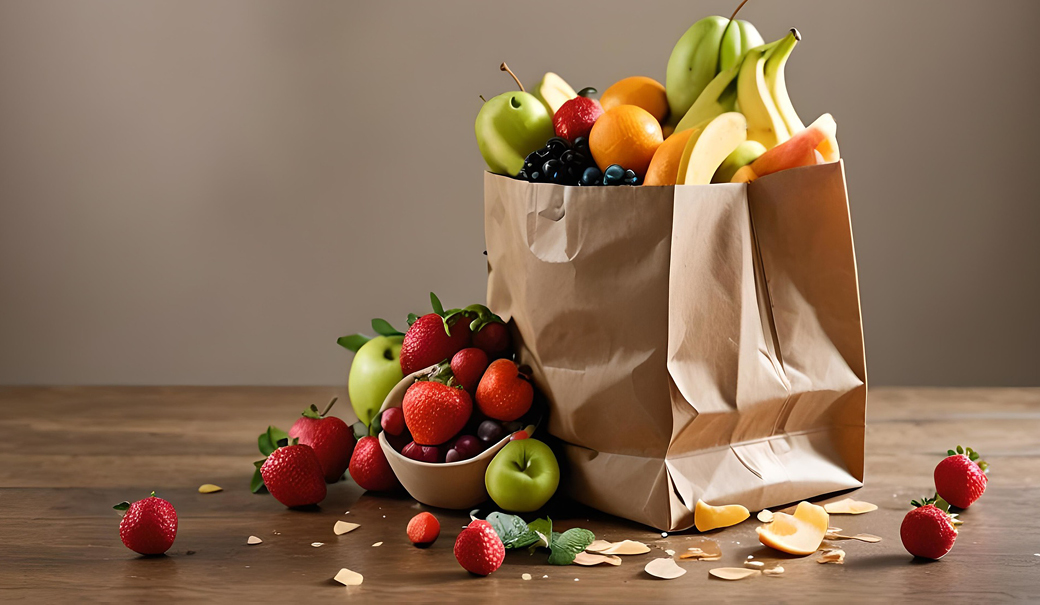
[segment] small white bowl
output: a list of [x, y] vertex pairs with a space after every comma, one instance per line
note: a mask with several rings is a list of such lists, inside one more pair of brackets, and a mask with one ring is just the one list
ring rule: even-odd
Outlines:
[[[415, 500], [430, 506], [449, 509], [469, 509], [488, 499], [485, 483], [486, 470], [492, 459], [510, 440], [509, 434], [474, 458], [450, 463], [428, 463], [407, 458], [392, 447], [387, 440], [384, 432], [379, 432], [379, 443], [393, 471], [405, 489]], [[427, 368], [404, 377], [390, 392], [380, 409], [380, 413], [391, 407], [401, 407], [406, 390], [421, 376], [429, 372], [433, 368]]]

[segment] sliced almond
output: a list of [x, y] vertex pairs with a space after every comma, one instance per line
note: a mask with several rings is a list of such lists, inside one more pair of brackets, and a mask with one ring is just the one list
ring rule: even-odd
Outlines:
[[325, 544], [322, 542], [315, 542], [311, 543], [311, 546], [316, 548], [319, 547], [323, 546]]
[[665, 549], [665, 553], [670, 556], [674, 556], [676, 553], [674, 550], [670, 549]]
[[849, 497], [839, 501], [825, 504], [824, 509], [829, 514], [861, 514], [877, 510], [878, 506], [874, 504], [866, 502], [854, 500]]
[[252, 545], [258, 544], [262, 543], [262, 539], [256, 536], [250, 535], [247, 540], [247, 544]]
[[773, 576], [779, 575], [784, 573], [784, 568], [778, 565], [772, 568], [763, 569], [762, 573], [766, 575]]
[[620, 557], [615, 555], [608, 555], [589, 553], [584, 551], [577, 554], [574, 559], [573, 564], [585, 566], [593, 566], [601, 564], [619, 565], [623, 562]]
[[753, 569], [760, 569], [764, 568], [764, 563], [760, 561], [747, 560], [744, 562], [744, 566]]
[[223, 488], [214, 484], [202, 484], [198, 489], [199, 494], [205, 494], [218, 492], [223, 491]]
[[531, 574], [529, 573], [523, 573], [521, 576], [522, 580], [527, 581], [531, 580], [532, 578]]
[[609, 541], [596, 539], [590, 544], [586, 547], [585, 551], [592, 553], [596, 552], [600, 552], [609, 548], [615, 544]]
[[644, 571], [655, 577], [666, 580], [675, 579], [685, 574], [686, 570], [678, 566], [673, 559], [669, 558], [658, 558], [651, 561], [644, 567]]
[[745, 568], [729, 568], [716, 568], [709, 571], [710, 575], [719, 579], [733, 581], [745, 579], [753, 576], [760, 575], [762, 572], [758, 570]]
[[879, 542], [883, 539], [878, 536], [870, 534], [857, 534], [849, 538], [869, 543], [875, 543]]
[[354, 586], [362, 584], [363, 580], [363, 576], [356, 572], [350, 570], [346, 568], [343, 568], [335, 575], [334, 580], [346, 586]]
[[342, 535], [352, 531], [360, 527], [360, 524], [342, 521], [337, 521], [334, 526], [334, 533], [337, 535]]
[[382, 545], [383, 543], [384, 542], [380, 541], [372, 544], [372, 547], [378, 547]]
[[649, 552], [650, 548], [645, 544], [641, 542], [629, 540], [613, 543], [609, 548], [599, 551], [599, 554], [610, 555], [637, 555]]
[[824, 564], [826, 563], [843, 564], [845, 553], [842, 549], [829, 549], [821, 552], [820, 556], [817, 560], [818, 563]]
[[773, 521], [773, 514], [769, 509], [764, 509], [758, 513], [757, 516], [758, 521], [765, 523], [769, 523]]

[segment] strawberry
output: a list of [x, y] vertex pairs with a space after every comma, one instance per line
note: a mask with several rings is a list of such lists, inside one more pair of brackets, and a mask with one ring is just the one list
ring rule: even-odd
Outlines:
[[504, 544], [488, 521], [475, 520], [462, 530], [457, 539], [453, 548], [456, 559], [462, 567], [471, 573], [482, 576], [487, 576], [499, 568], [504, 560], [505, 554]]
[[556, 135], [565, 139], [572, 143], [579, 137], [588, 138], [594, 122], [605, 112], [599, 102], [586, 96], [597, 92], [594, 88], [585, 88], [579, 92], [578, 96], [563, 103], [555, 113], [552, 119]]
[[354, 481], [365, 490], [374, 491], [389, 491], [399, 486], [398, 481], [389, 464], [377, 438], [373, 436], [365, 436], [360, 439], [355, 447], [349, 466], [349, 472]]
[[356, 441], [352, 429], [340, 418], [327, 415], [337, 399], [333, 398], [323, 412], [318, 412], [316, 406], [311, 405], [291, 427], [287, 435], [292, 438], [297, 438], [300, 444], [310, 446], [319, 460], [326, 482], [333, 483], [341, 479], [348, 466]]
[[443, 444], [459, 433], [469, 420], [473, 408], [471, 396], [460, 387], [454, 386], [454, 379], [449, 379], [449, 385], [431, 380], [419, 381], [410, 386], [405, 393], [402, 405], [405, 422], [415, 442], [421, 445], [433, 446]]
[[409, 539], [415, 546], [422, 548], [428, 547], [438, 538], [440, 531], [440, 523], [434, 515], [428, 512], [423, 512], [414, 516], [407, 525], [406, 532]]
[[[936, 505], [936, 498], [911, 502], [916, 507], [906, 514], [900, 528], [900, 536], [903, 544], [907, 551], [916, 557], [938, 560], [949, 552], [953, 546], [958, 533], [953, 520], [948, 511]], [[944, 501], [939, 504], [948, 506]]]
[[500, 321], [494, 321], [485, 324], [476, 331], [473, 336], [473, 346], [482, 350], [491, 358], [498, 358], [508, 355], [511, 344], [511, 338], [508, 330], [505, 324]]
[[453, 375], [460, 385], [469, 393], [473, 393], [489, 363], [488, 354], [479, 348], [467, 348], [459, 351], [452, 358], [450, 364]]
[[966, 451], [960, 446], [955, 449], [948, 450], [948, 456], [938, 463], [934, 470], [934, 481], [936, 490], [939, 496], [952, 505], [959, 508], [967, 508], [977, 500], [985, 491], [988, 480], [986, 473], [989, 465], [984, 461], [978, 462], [979, 454], [969, 447]]
[[159, 555], [165, 553], [172, 545], [176, 536], [178, 524], [178, 517], [172, 504], [161, 498], [156, 497], [153, 491], [150, 497], [132, 503], [124, 502], [116, 505], [112, 508], [126, 511], [119, 525], [121, 539], [126, 547], [142, 555]]
[[270, 454], [266, 460], [258, 464], [263, 483], [274, 498], [286, 506], [291, 508], [317, 504], [324, 499], [327, 493], [324, 474], [318, 457], [310, 446], [290, 441], [288, 445], [279, 447]]
[[532, 405], [534, 392], [529, 376], [521, 372], [516, 363], [506, 359], [500, 359], [491, 363], [481, 379], [476, 391], [476, 403], [481, 412], [491, 418], [502, 421], [513, 421], [524, 415]]
[[392, 407], [385, 410], [382, 414], [380, 420], [380, 425], [387, 434], [391, 436], [399, 436], [403, 433], [405, 426], [404, 422], [403, 411], [398, 407]]

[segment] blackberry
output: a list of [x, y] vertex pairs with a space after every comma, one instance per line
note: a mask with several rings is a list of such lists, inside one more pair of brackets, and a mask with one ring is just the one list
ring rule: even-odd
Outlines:
[[573, 146], [564, 138], [554, 137], [547, 141], [546, 145], [528, 155], [520, 172], [518, 178], [532, 182], [541, 182], [565, 185], [598, 184], [598, 178], [592, 182], [585, 182], [584, 176], [588, 168], [595, 167], [586, 139], [578, 137]]

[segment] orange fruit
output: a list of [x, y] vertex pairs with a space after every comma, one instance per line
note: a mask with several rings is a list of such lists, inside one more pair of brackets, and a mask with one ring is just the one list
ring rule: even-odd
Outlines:
[[820, 546], [828, 528], [829, 516], [822, 507], [801, 501], [792, 516], [782, 513], [774, 513], [772, 522], [756, 529], [761, 543], [782, 552], [797, 555], [809, 555], [816, 551]]
[[644, 185], [651, 186], [670, 186], [676, 184], [679, 164], [688, 140], [698, 129], [687, 129], [667, 138], [657, 149], [651, 161], [644, 180]]
[[664, 86], [652, 78], [641, 76], [633, 76], [621, 80], [612, 85], [601, 95], [600, 103], [605, 111], [621, 105], [634, 105], [642, 108], [649, 112], [659, 123], [663, 123], [668, 116], [669, 106]]
[[655, 152], [664, 140], [659, 122], [648, 111], [633, 105], [620, 105], [608, 110], [596, 120], [589, 137], [590, 150], [598, 167], [605, 171], [610, 165], [617, 164], [632, 170], [641, 177], [645, 175]]
[[704, 532], [719, 528], [728, 527], [738, 524], [749, 518], [750, 514], [747, 508], [739, 504], [716, 506], [709, 505], [701, 500], [697, 500], [694, 513], [695, 525], [698, 531]]

